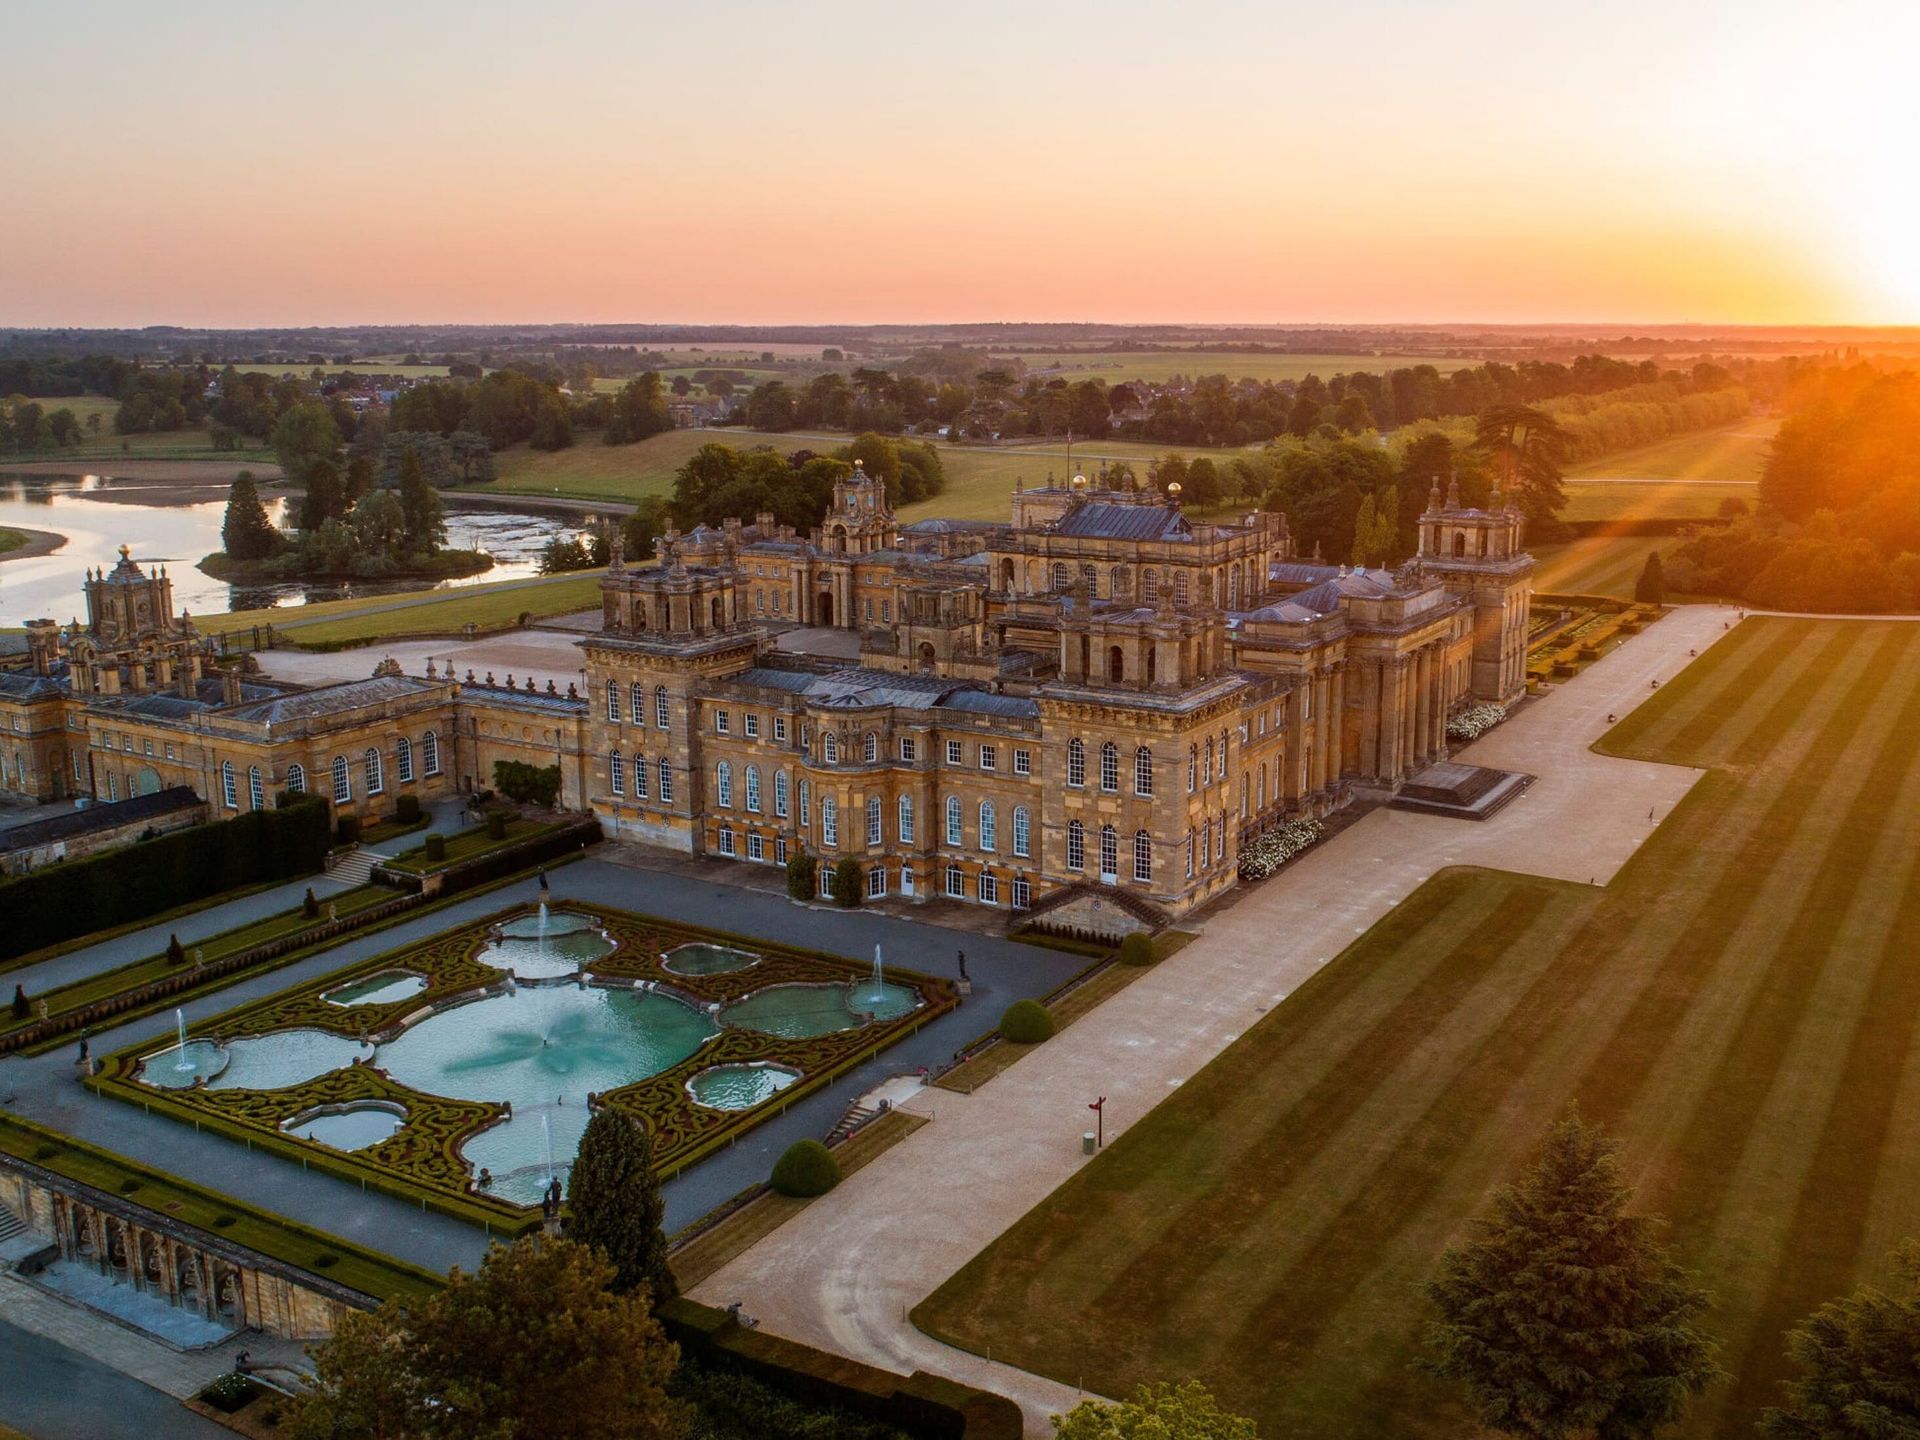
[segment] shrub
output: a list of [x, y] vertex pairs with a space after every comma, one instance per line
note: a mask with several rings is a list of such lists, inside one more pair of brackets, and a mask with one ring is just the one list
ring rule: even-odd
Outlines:
[[1021, 1044], [1038, 1044], [1051, 1037], [1054, 1032], [1054, 1021], [1049, 1011], [1036, 1000], [1022, 999], [1011, 1004], [1003, 1014], [998, 1028], [1002, 1039]]
[[1321, 838], [1325, 831], [1319, 821], [1310, 819], [1297, 819], [1270, 830], [1241, 852], [1238, 868], [1240, 878], [1251, 881], [1264, 878]]
[[422, 811], [419, 799], [416, 795], [405, 794], [397, 798], [394, 817], [399, 824], [414, 824], [420, 819]]
[[446, 855], [446, 838], [442, 833], [434, 832], [428, 834], [425, 838], [425, 855], [428, 860], [436, 862], [443, 861]]
[[1154, 962], [1153, 943], [1151, 937], [1143, 932], [1136, 932], [1125, 936], [1119, 948], [1118, 957], [1121, 963], [1133, 966], [1147, 966]]
[[486, 822], [486, 831], [488, 839], [497, 841], [506, 840], [509, 816], [505, 810], [495, 810], [487, 811]]
[[361, 825], [359, 817], [353, 814], [341, 814], [336, 821], [336, 840], [343, 845], [349, 845], [357, 843], [360, 837]]
[[228, 1373], [219, 1377], [205, 1388], [198, 1398], [210, 1406], [230, 1415], [254, 1400], [263, 1391], [257, 1383], [237, 1373]]
[[185, 950], [178, 938], [177, 933], [173, 933], [170, 937], [166, 950], [166, 957], [168, 965], [178, 965], [183, 964], [186, 958]]
[[493, 770], [494, 785], [502, 795], [517, 802], [551, 808], [558, 798], [561, 778], [559, 765], [540, 767], [512, 761], [496, 761]]
[[812, 899], [816, 893], [818, 866], [817, 858], [805, 851], [797, 851], [789, 858], [786, 868], [786, 884], [788, 893], [792, 898], [803, 901]]
[[832, 891], [835, 902], [843, 908], [854, 908], [860, 906], [865, 882], [863, 867], [859, 861], [848, 856], [837, 863], [832, 874]]
[[840, 1174], [837, 1162], [826, 1146], [817, 1140], [808, 1139], [792, 1143], [777, 1161], [771, 1173], [770, 1183], [775, 1192], [784, 1196], [806, 1198], [825, 1194], [839, 1182]]

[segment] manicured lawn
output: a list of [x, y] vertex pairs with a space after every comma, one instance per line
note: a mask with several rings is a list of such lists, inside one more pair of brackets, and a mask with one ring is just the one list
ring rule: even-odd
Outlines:
[[206, 632], [239, 631], [272, 624], [277, 634], [296, 645], [339, 645], [344, 642], [425, 633], [457, 636], [468, 622], [486, 630], [512, 624], [523, 611], [537, 618], [599, 607], [599, 570], [549, 578], [481, 584], [410, 596], [372, 596], [303, 606], [194, 616], [197, 627]]
[[1537, 591], [1614, 596], [1627, 599], [1633, 598], [1634, 587], [1650, 552], [1658, 550], [1664, 559], [1685, 541], [1682, 536], [1589, 536], [1566, 543], [1531, 547], [1538, 563], [1534, 583]]
[[1732, 498], [1744, 501], [1751, 510], [1756, 504], [1757, 486], [1749, 483], [1648, 482], [1642, 483], [1584, 483], [1570, 479], [1562, 483], [1568, 502], [1558, 517], [1568, 523], [1623, 520], [1709, 520], [1715, 518], [1722, 501]]
[[1430, 881], [933, 1295], [914, 1315], [924, 1329], [972, 1350], [1115, 1395], [1144, 1380], [1199, 1376], [1270, 1435], [1459, 1437], [1474, 1432], [1454, 1393], [1410, 1369], [1428, 1312], [1421, 1291], [1437, 1260], [1570, 1101], [1622, 1138], [1640, 1206], [1670, 1219], [1669, 1239], [1715, 1297], [1710, 1322], [1730, 1374], [1677, 1434], [1747, 1437], [1782, 1376], [1781, 1334], [1819, 1302], [1863, 1279], [1887, 1281], [1886, 1255], [1920, 1221], [1920, 746], [1920, 626], [1750, 620], [1611, 733], [1610, 750], [1712, 769], [1613, 882], [1602, 890], [1489, 871], [1451, 870]]
[[408, 849], [386, 863], [389, 868], [413, 874], [425, 874], [446, 869], [454, 864], [525, 840], [555, 828], [554, 824], [516, 817], [508, 821], [505, 839], [490, 840], [484, 823], [446, 837], [445, 858], [439, 861], [428, 861], [424, 844]]
[[5, 554], [19, 548], [27, 542], [27, 536], [21, 532], [10, 528], [0, 527], [0, 554]]
[[1750, 418], [1725, 426], [1681, 435], [1637, 449], [1619, 452], [1572, 466], [1567, 471], [1568, 478], [1612, 477], [1657, 480], [1720, 480], [1757, 481], [1780, 420], [1773, 418]]

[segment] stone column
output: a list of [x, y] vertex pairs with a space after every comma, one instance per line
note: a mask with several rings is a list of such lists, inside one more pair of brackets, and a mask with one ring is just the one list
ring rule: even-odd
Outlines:
[[1431, 647], [1427, 646], [1417, 652], [1418, 700], [1418, 740], [1416, 751], [1419, 762], [1423, 765], [1430, 759], [1433, 750], [1432, 727], [1433, 711], [1433, 655]]
[[1363, 779], [1373, 778], [1379, 773], [1382, 691], [1382, 679], [1379, 665], [1370, 661], [1365, 663], [1360, 677], [1362, 710], [1358, 769]]
[[1337, 782], [1349, 767], [1346, 756], [1347, 736], [1345, 661], [1337, 661], [1332, 667], [1331, 707], [1333, 714], [1333, 749], [1329, 774]]
[[1403, 657], [1394, 656], [1382, 661], [1381, 741], [1377, 777], [1383, 783], [1391, 784], [1397, 779], [1404, 751], [1405, 681], [1405, 662]]

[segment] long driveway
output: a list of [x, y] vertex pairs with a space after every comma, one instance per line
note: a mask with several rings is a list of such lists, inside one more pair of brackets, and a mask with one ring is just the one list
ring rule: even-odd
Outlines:
[[1608, 714], [1623, 716], [1725, 633], [1731, 609], [1680, 608], [1462, 753], [1465, 760], [1534, 773], [1539, 781], [1501, 813], [1480, 823], [1377, 809], [1207, 921], [1198, 939], [970, 1097], [928, 1089], [905, 1103], [933, 1120], [697, 1287], [694, 1298], [722, 1304], [740, 1299], [768, 1330], [895, 1371], [933, 1370], [1007, 1394], [1023, 1405], [1029, 1436], [1050, 1435], [1047, 1417], [1076, 1403], [1073, 1388], [938, 1343], [911, 1326], [906, 1312], [1082, 1166], [1088, 1102], [1104, 1094], [1106, 1131], [1116, 1135], [1193, 1074], [1430, 876], [1450, 864], [1476, 865], [1604, 884], [1699, 778], [1699, 770], [1598, 756], [1588, 748], [1608, 729]]

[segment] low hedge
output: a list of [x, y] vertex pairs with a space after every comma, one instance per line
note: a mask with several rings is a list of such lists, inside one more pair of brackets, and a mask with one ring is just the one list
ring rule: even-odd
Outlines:
[[1054, 1034], [1054, 1022], [1051, 1013], [1036, 1000], [1023, 999], [1014, 1002], [1003, 1014], [999, 1027], [1001, 1037], [1017, 1044], [1038, 1044], [1048, 1039]]

